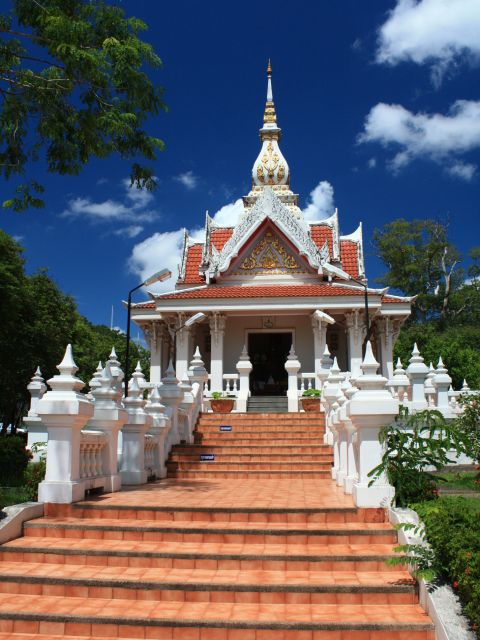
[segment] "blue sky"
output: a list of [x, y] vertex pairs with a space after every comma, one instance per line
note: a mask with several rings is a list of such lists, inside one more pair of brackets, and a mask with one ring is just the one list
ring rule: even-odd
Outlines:
[[[177, 262], [176, 251], [183, 226], [193, 231], [203, 224], [206, 209], [223, 221], [233, 221], [238, 211], [235, 201], [250, 190], [251, 168], [259, 150], [258, 130], [261, 126], [266, 89], [265, 66], [270, 56], [273, 67], [273, 90], [279, 124], [284, 132], [280, 146], [290, 166], [292, 190], [300, 194], [300, 205], [319, 216], [338, 206], [342, 233], [351, 233], [363, 220], [367, 270], [370, 282], [382, 271], [369, 243], [373, 228], [399, 217], [450, 219], [452, 239], [464, 253], [480, 242], [480, 89], [480, 5], [478, 0], [358, 0], [279, 2], [262, 5], [246, 0], [241, 3], [187, 0], [160, 3], [143, 0], [118, 2], [128, 14], [142, 18], [150, 27], [144, 38], [153, 44], [165, 66], [152, 77], [164, 87], [169, 111], [149, 121], [148, 132], [165, 140], [166, 148], [154, 166], [160, 185], [153, 196], [129, 189], [125, 181], [130, 167], [115, 158], [91, 162], [79, 177], [44, 176], [40, 166], [31, 169], [46, 186], [46, 210], [0, 214], [1, 227], [24, 244], [28, 272], [46, 266], [61, 288], [75, 297], [80, 311], [93, 322], [109, 324], [112, 304], [115, 325], [125, 327], [125, 313], [120, 302], [144, 275]], [[7, 197], [12, 185], [1, 183], [2, 195]]]

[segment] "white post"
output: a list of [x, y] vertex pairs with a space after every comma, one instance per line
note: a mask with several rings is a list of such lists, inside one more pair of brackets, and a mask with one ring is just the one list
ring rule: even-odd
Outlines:
[[317, 310], [312, 313], [311, 320], [313, 333], [314, 355], [314, 370], [315, 374], [319, 373], [322, 367], [322, 356], [324, 352], [326, 344], [326, 335], [328, 324], [334, 324], [335, 320], [330, 316], [321, 310]]
[[166, 467], [165, 446], [165, 442], [171, 422], [165, 412], [165, 407], [160, 401], [160, 395], [156, 383], [152, 389], [147, 403], [145, 406], [145, 412], [153, 419], [149, 431], [155, 438], [156, 445], [154, 449], [154, 456], [152, 472], [157, 478], [162, 478], [166, 476], [167, 472]]
[[150, 382], [157, 384], [161, 383], [162, 371], [162, 364], [164, 343], [165, 331], [165, 327], [164, 323], [153, 321], [144, 330], [145, 335], [150, 347]]
[[[35, 373], [27, 387], [31, 396], [30, 407], [28, 414], [23, 421], [27, 426], [28, 432], [27, 448], [31, 449], [34, 444], [43, 442], [47, 442], [48, 436], [46, 427], [42, 422], [36, 411], [38, 403], [45, 394], [47, 387], [41, 373], [40, 367], [37, 367]], [[33, 459], [38, 461], [39, 457], [37, 452]]]
[[331, 359], [329, 350], [326, 344], [324, 350], [321, 360], [321, 369], [317, 372], [317, 377], [319, 380], [319, 384], [318, 388], [321, 390], [323, 389], [325, 382], [329, 376], [331, 368], [333, 364], [333, 360]]
[[410, 386], [410, 380], [407, 376], [404, 369], [400, 358], [398, 358], [395, 370], [394, 369], [393, 376], [387, 382], [387, 387], [391, 389], [392, 395], [395, 399], [398, 399], [401, 404], [407, 399], [408, 389]]
[[[186, 376], [189, 364], [190, 340], [190, 327], [184, 327], [176, 332], [176, 376], [178, 380], [182, 380]], [[178, 326], [181, 326], [185, 320], [184, 314], [178, 314]]]
[[179, 433], [181, 442], [185, 441], [187, 443], [193, 443], [193, 430], [194, 426], [192, 423], [192, 415], [194, 410], [195, 400], [192, 391], [192, 384], [187, 373], [186, 372], [179, 385], [184, 395], [182, 401], [179, 406], [179, 420], [182, 419], [182, 423], [181, 428], [179, 422]]
[[211, 391], [223, 391], [223, 364], [224, 338], [226, 322], [226, 318], [225, 315], [216, 312], [210, 316], [211, 346], [211, 366], [210, 370], [211, 376]]
[[287, 400], [288, 402], [288, 412], [298, 412], [299, 408], [298, 395], [298, 379], [297, 374], [301, 367], [301, 365], [295, 353], [293, 344], [292, 344], [285, 366], [288, 376]]
[[239, 375], [239, 388], [236, 403], [236, 408], [238, 412], [247, 412], [247, 407], [248, 399], [250, 395], [249, 381], [249, 377], [253, 367], [250, 361], [246, 346], [244, 346], [236, 366], [237, 371]]
[[167, 410], [166, 412], [171, 420], [171, 427], [167, 436], [165, 453], [168, 455], [170, 447], [180, 443], [180, 436], [178, 428], [178, 407], [182, 401], [183, 397], [183, 391], [179, 386], [179, 382], [175, 375], [175, 371], [171, 362], [170, 362], [163, 379], [159, 391], [162, 403], [165, 404]]
[[347, 330], [347, 334], [349, 361], [349, 370], [354, 378], [361, 374], [362, 352], [362, 340], [364, 333], [364, 327], [363, 314], [357, 310], [345, 314]]
[[[324, 438], [324, 443], [336, 446], [335, 441], [335, 435], [331, 429], [331, 415], [332, 407], [338, 396], [340, 391], [340, 387], [343, 377], [337, 362], [337, 358], [335, 357], [327, 378], [323, 386], [322, 393], [322, 403], [325, 408], [325, 422], [326, 430]], [[332, 477], [336, 477], [336, 474]]]
[[448, 375], [448, 371], [444, 365], [442, 358], [440, 356], [433, 380], [433, 386], [435, 387], [437, 395], [437, 404], [436, 408], [443, 413], [450, 413], [451, 411], [448, 394], [452, 381], [451, 377]]
[[381, 462], [383, 450], [378, 438], [380, 429], [391, 421], [399, 412], [399, 403], [386, 388], [386, 378], [376, 374], [379, 364], [374, 358], [370, 342], [368, 341], [364, 360], [362, 364], [362, 375], [357, 377], [356, 384], [359, 389], [351, 398], [348, 404], [347, 413], [357, 431], [358, 445], [358, 480], [353, 483], [353, 494], [354, 502], [357, 507], [368, 508], [388, 506], [393, 498], [394, 494], [394, 489], [383, 476], [379, 478], [369, 487], [370, 479], [367, 474]]
[[426, 399], [428, 407], [433, 408], [435, 407], [436, 393], [437, 393], [434, 385], [433, 380], [435, 378], [436, 372], [432, 362], [430, 364], [428, 373], [425, 380], [424, 387]]
[[95, 399], [93, 416], [86, 426], [86, 430], [103, 431], [106, 435], [107, 443], [102, 452], [103, 464], [103, 474], [105, 478], [104, 490], [108, 492], [118, 491], [121, 486], [121, 478], [118, 472], [118, 435], [127, 418], [126, 410], [121, 406], [119, 399], [118, 380], [123, 378], [123, 372], [115, 366], [116, 370], [115, 379], [112, 374], [112, 359], [108, 359], [101, 376], [95, 376], [96, 384], [91, 386], [91, 393]]
[[347, 472], [344, 478], [343, 485], [345, 493], [350, 494], [353, 492], [353, 484], [358, 478], [356, 461], [357, 457], [357, 452], [356, 448], [357, 436], [354, 426], [347, 413], [348, 404], [351, 398], [356, 393], [357, 388], [352, 385], [348, 378], [342, 386], [343, 392], [346, 398], [346, 402], [340, 407], [340, 417], [345, 429], [347, 445]]
[[46, 393], [37, 404], [37, 413], [47, 427], [48, 437], [46, 476], [44, 481], [39, 484], [39, 501], [49, 503], [71, 503], [84, 498], [84, 485], [80, 478], [80, 432], [93, 414], [93, 404], [79, 391], [84, 387], [84, 383], [74, 375], [78, 369], [73, 359], [71, 346], [69, 343], [62, 361], [57, 367], [60, 373], [47, 381], [52, 390]]
[[145, 401], [143, 398], [143, 392], [138, 383], [138, 378], [134, 376], [130, 381], [128, 387], [128, 397], [124, 400], [127, 416], [127, 421], [123, 426], [122, 431], [123, 435], [122, 446], [122, 462], [120, 472], [122, 484], [133, 485], [146, 484], [148, 474], [145, 468], [145, 435], [152, 425], [152, 417], [144, 411]]
[[411, 396], [411, 409], [414, 411], [426, 409], [428, 407], [425, 395], [425, 380], [428, 373], [428, 367], [424, 364], [424, 360], [421, 356], [416, 343], [415, 342], [409, 365], [407, 368], [406, 372], [411, 382], [412, 395]]

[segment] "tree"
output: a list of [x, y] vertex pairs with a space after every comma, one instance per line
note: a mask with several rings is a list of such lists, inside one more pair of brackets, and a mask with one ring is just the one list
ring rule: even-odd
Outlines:
[[[104, 158], [114, 153], [133, 162], [130, 175], [132, 184], [149, 189], [156, 187], [151, 169], [138, 163], [140, 158], [152, 161], [163, 147], [161, 140], [146, 133], [144, 125], [147, 118], [165, 108], [162, 98], [162, 89], [151, 81], [144, 70], [148, 67], [157, 68], [162, 64], [151, 45], [139, 39], [139, 33], [147, 28], [144, 22], [135, 18], [126, 18], [122, 9], [98, 0], [11, 0], [11, 14], [0, 14], [0, 162], [0, 175], [7, 179], [17, 176], [28, 176], [30, 163], [43, 159], [49, 172], [61, 175], [77, 175], [91, 157]], [[28, 207], [41, 207], [43, 187], [35, 180], [27, 180], [16, 187], [14, 195], [3, 203], [4, 208], [20, 211]]]
[[[61, 361], [67, 344], [72, 343], [76, 362], [79, 370], [77, 375], [88, 384], [101, 358], [104, 363], [114, 345], [121, 364], [124, 369], [126, 340], [124, 335], [105, 326], [92, 324], [79, 313], [72, 297], [62, 292], [46, 271], [42, 270], [30, 277], [25, 274], [21, 246], [5, 233], [0, 230], [0, 312], [2, 319], [0, 326], [0, 421], [3, 435], [11, 424], [14, 429], [20, 424], [29, 406], [30, 396], [26, 388], [37, 366], [41, 367], [43, 375], [47, 379], [58, 373], [56, 366]], [[132, 355], [130, 377], [138, 359], [146, 373], [149, 369], [149, 352], [132, 342], [130, 346]]]
[[461, 256], [455, 247], [448, 239], [448, 225], [429, 219], [408, 221], [404, 219], [398, 219], [374, 231], [372, 240], [377, 255], [389, 270], [376, 280], [383, 285], [388, 286], [407, 295], [418, 295], [415, 307], [415, 316], [425, 319], [439, 313], [443, 317], [447, 316], [451, 294], [463, 281], [464, 275], [459, 266]]

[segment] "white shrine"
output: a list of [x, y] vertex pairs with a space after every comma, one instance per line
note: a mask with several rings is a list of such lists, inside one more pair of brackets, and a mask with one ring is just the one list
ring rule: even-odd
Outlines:
[[[364, 264], [362, 225], [348, 235], [341, 235], [337, 209], [328, 218], [312, 222], [306, 221], [298, 205], [300, 197], [290, 189], [290, 169], [279, 147], [281, 131], [277, 124], [269, 63], [267, 98], [260, 135], [261, 148], [252, 170], [252, 189], [243, 199], [244, 212], [235, 226], [219, 226], [206, 214], [205, 241], [192, 241], [186, 231], [175, 290], [162, 294], [148, 293], [152, 300], [132, 305], [132, 318], [145, 333], [151, 349], [150, 382], [159, 383], [168, 365], [172, 329], [182, 327], [187, 319], [198, 312], [206, 314], [208, 321], [178, 330], [175, 341], [175, 369], [178, 380], [184, 379], [195, 349], [198, 345], [210, 375], [210, 391], [223, 390], [231, 372], [236, 372], [240, 355], [247, 350], [252, 366], [249, 383], [251, 395], [286, 395], [288, 378], [285, 366], [289, 353], [294, 353], [302, 371], [317, 376], [322, 368], [322, 357], [327, 346], [332, 358], [336, 357], [341, 371], [349, 370], [354, 378], [359, 375], [366, 329], [365, 290], [368, 295], [368, 312], [370, 323], [370, 339], [383, 376], [390, 379], [394, 373], [393, 347], [400, 328], [410, 313], [412, 299], [388, 294], [387, 289], [368, 288]], [[158, 269], [164, 266], [159, 254]]]

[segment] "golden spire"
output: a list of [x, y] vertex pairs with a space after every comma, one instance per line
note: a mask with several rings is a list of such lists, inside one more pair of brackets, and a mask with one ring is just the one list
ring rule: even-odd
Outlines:
[[264, 125], [276, 125], [276, 117], [275, 108], [273, 100], [272, 86], [271, 81], [272, 68], [270, 58], [267, 67], [267, 97], [265, 109], [264, 114]]

